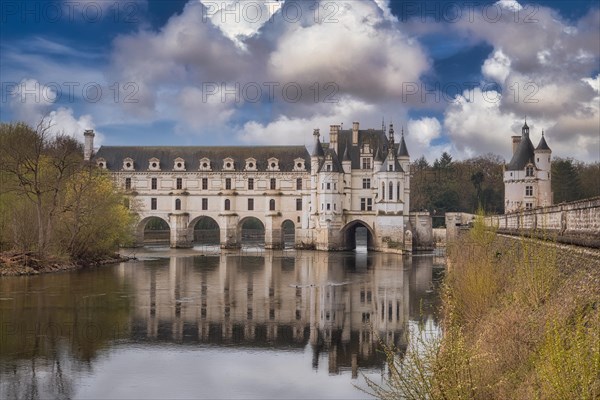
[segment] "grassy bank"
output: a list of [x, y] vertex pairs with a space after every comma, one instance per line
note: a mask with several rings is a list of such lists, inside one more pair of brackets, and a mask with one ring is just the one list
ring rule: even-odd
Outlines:
[[503, 237], [485, 230], [480, 223], [473, 230], [448, 247], [448, 271], [443, 290], [444, 335], [436, 339], [417, 338], [402, 360], [389, 352], [390, 374], [385, 386], [372, 385], [371, 389], [381, 398], [442, 399], [600, 399], [600, 252], [524, 239]]

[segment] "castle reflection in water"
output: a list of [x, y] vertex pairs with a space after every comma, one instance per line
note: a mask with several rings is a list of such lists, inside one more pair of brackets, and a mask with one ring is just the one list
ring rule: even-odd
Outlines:
[[266, 251], [256, 255], [232, 254], [181, 257], [173, 256], [167, 259], [161, 258], [143, 260], [141, 267], [131, 268], [131, 264], [122, 264], [118, 275], [132, 286], [136, 294], [130, 318], [130, 333], [136, 341], [174, 342], [184, 344], [206, 343], [216, 345], [275, 348], [289, 350], [303, 350], [309, 343], [313, 356], [313, 367], [318, 369], [320, 360], [326, 355], [329, 373], [335, 374], [350, 369], [355, 377], [359, 368], [381, 367], [385, 359], [379, 349], [382, 341], [402, 349], [406, 347], [405, 329], [409, 320], [434, 320], [433, 311], [437, 297], [431, 290], [435, 264], [443, 264], [443, 259], [431, 256], [402, 257], [397, 255], [364, 253], [276, 252]]

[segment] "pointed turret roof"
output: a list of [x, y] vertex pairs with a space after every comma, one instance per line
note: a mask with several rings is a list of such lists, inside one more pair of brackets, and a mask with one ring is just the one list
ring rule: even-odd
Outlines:
[[398, 154], [397, 152], [398, 157], [410, 157], [408, 152], [404, 137], [404, 131], [402, 127], [401, 141], [398, 150]]
[[393, 152], [388, 154], [383, 163], [380, 169], [380, 172], [388, 172], [388, 165], [391, 159], [393, 160], [394, 166], [394, 172], [404, 172], [404, 171]]
[[374, 161], [378, 161], [382, 162], [383, 160], [382, 155], [381, 157], [381, 152], [378, 145], [377, 145], [374, 157]]
[[323, 157], [324, 155], [324, 151], [321, 143], [319, 139], [318, 138], [311, 154], [311, 156], [315, 157]]
[[534, 148], [532, 143], [528, 135], [523, 137], [516, 150], [510, 162], [507, 167], [507, 170], [523, 170], [528, 163], [534, 163]]
[[346, 161], [350, 162], [351, 160], [349, 149], [349, 146], [347, 145], [343, 154], [342, 161], [342, 162], [346, 162]]
[[547, 144], [547, 143], [545, 139], [544, 132], [542, 132], [542, 137], [538, 145], [535, 150], [547, 150], [551, 151], [551, 150]]
[[[329, 148], [325, 151], [325, 155], [319, 166], [318, 172], [337, 172], [339, 173], [344, 171], [337, 154], [333, 149]], [[325, 171], [324, 165], [331, 160], [332, 167], [330, 171]]]

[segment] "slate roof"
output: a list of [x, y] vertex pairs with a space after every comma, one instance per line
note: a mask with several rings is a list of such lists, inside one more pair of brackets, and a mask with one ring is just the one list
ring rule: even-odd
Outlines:
[[335, 172], [342, 173], [344, 172], [343, 167], [340, 162], [339, 158], [336, 152], [332, 149], [328, 149], [325, 153], [325, 155], [320, 163], [319, 167], [318, 172], [325, 172], [325, 164], [329, 159], [330, 155], [331, 157], [332, 167], [331, 171], [326, 171], [329, 172]]
[[319, 139], [317, 139], [317, 142], [312, 151], [311, 156], [316, 156], [320, 157], [324, 156], [324, 152], [323, 147]]
[[[368, 142], [373, 152], [373, 156], [379, 156], [379, 161], [383, 161], [388, 152], [389, 141], [384, 130], [380, 129], [376, 129], [359, 130], [358, 135], [358, 145], [352, 145], [352, 129], [338, 131], [338, 151], [341, 153], [337, 155], [345, 161], [347, 157], [351, 162], [352, 169], [360, 169], [360, 152], [364, 143]], [[398, 154], [401, 150], [402, 142], [399, 144], [394, 144], [394, 151]], [[327, 150], [330, 145], [324, 142], [323, 147]], [[404, 142], [404, 150], [407, 156], [409, 155]]]
[[542, 132], [542, 137], [538, 145], [535, 150], [551, 150], [547, 144], [543, 133]]
[[182, 158], [185, 162], [186, 171], [198, 171], [200, 166], [200, 158], [210, 158], [212, 171], [221, 171], [223, 167], [223, 160], [229, 157], [233, 159], [235, 170], [240, 171], [245, 168], [247, 158], [255, 158], [257, 171], [266, 171], [268, 159], [273, 157], [279, 159], [279, 170], [283, 172], [293, 171], [295, 158], [302, 158], [305, 162], [306, 171], [310, 171], [310, 156], [305, 146], [221, 146], [215, 147], [193, 146], [157, 146], [153, 147], [135, 146], [102, 146], [93, 158], [97, 159], [102, 158], [106, 161], [107, 169], [114, 171], [122, 170], [124, 158], [133, 158], [135, 171], [149, 171], [149, 159], [154, 158], [160, 159], [160, 168], [162, 172], [174, 171], [175, 159]]
[[388, 165], [390, 156], [394, 158], [394, 172], [404, 172], [404, 171], [399, 162], [397, 158], [393, 153], [388, 153], [388, 154], [382, 164], [381, 169], [380, 167], [380, 172], [387, 172], [388, 170]]
[[398, 154], [397, 152], [398, 157], [410, 157], [408, 152], [406, 144], [404, 139], [404, 135], [402, 135], [401, 138], [401, 142], [398, 149]]
[[521, 140], [510, 162], [507, 167], [507, 170], [523, 170], [528, 163], [531, 163], [535, 165], [534, 148], [532, 143], [528, 135], [524, 135]]

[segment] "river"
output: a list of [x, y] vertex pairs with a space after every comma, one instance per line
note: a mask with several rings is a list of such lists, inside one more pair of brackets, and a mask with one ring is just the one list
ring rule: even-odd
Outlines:
[[222, 254], [216, 249], [171, 250], [167, 248], [145, 248], [136, 252], [138, 260], [98, 268], [36, 276], [0, 278], [0, 398], [76, 398], [80, 399], [173, 398], [323, 398], [346, 399], [369, 397], [356, 387], [365, 387], [364, 376], [380, 381], [385, 371], [385, 357], [380, 351], [380, 342], [386, 342], [402, 349], [407, 347], [407, 329], [421, 321], [428, 329], [437, 330], [438, 297], [436, 285], [443, 273], [443, 257], [431, 255], [402, 256], [361, 251], [338, 253], [288, 250], [276, 251], [248, 249]]

